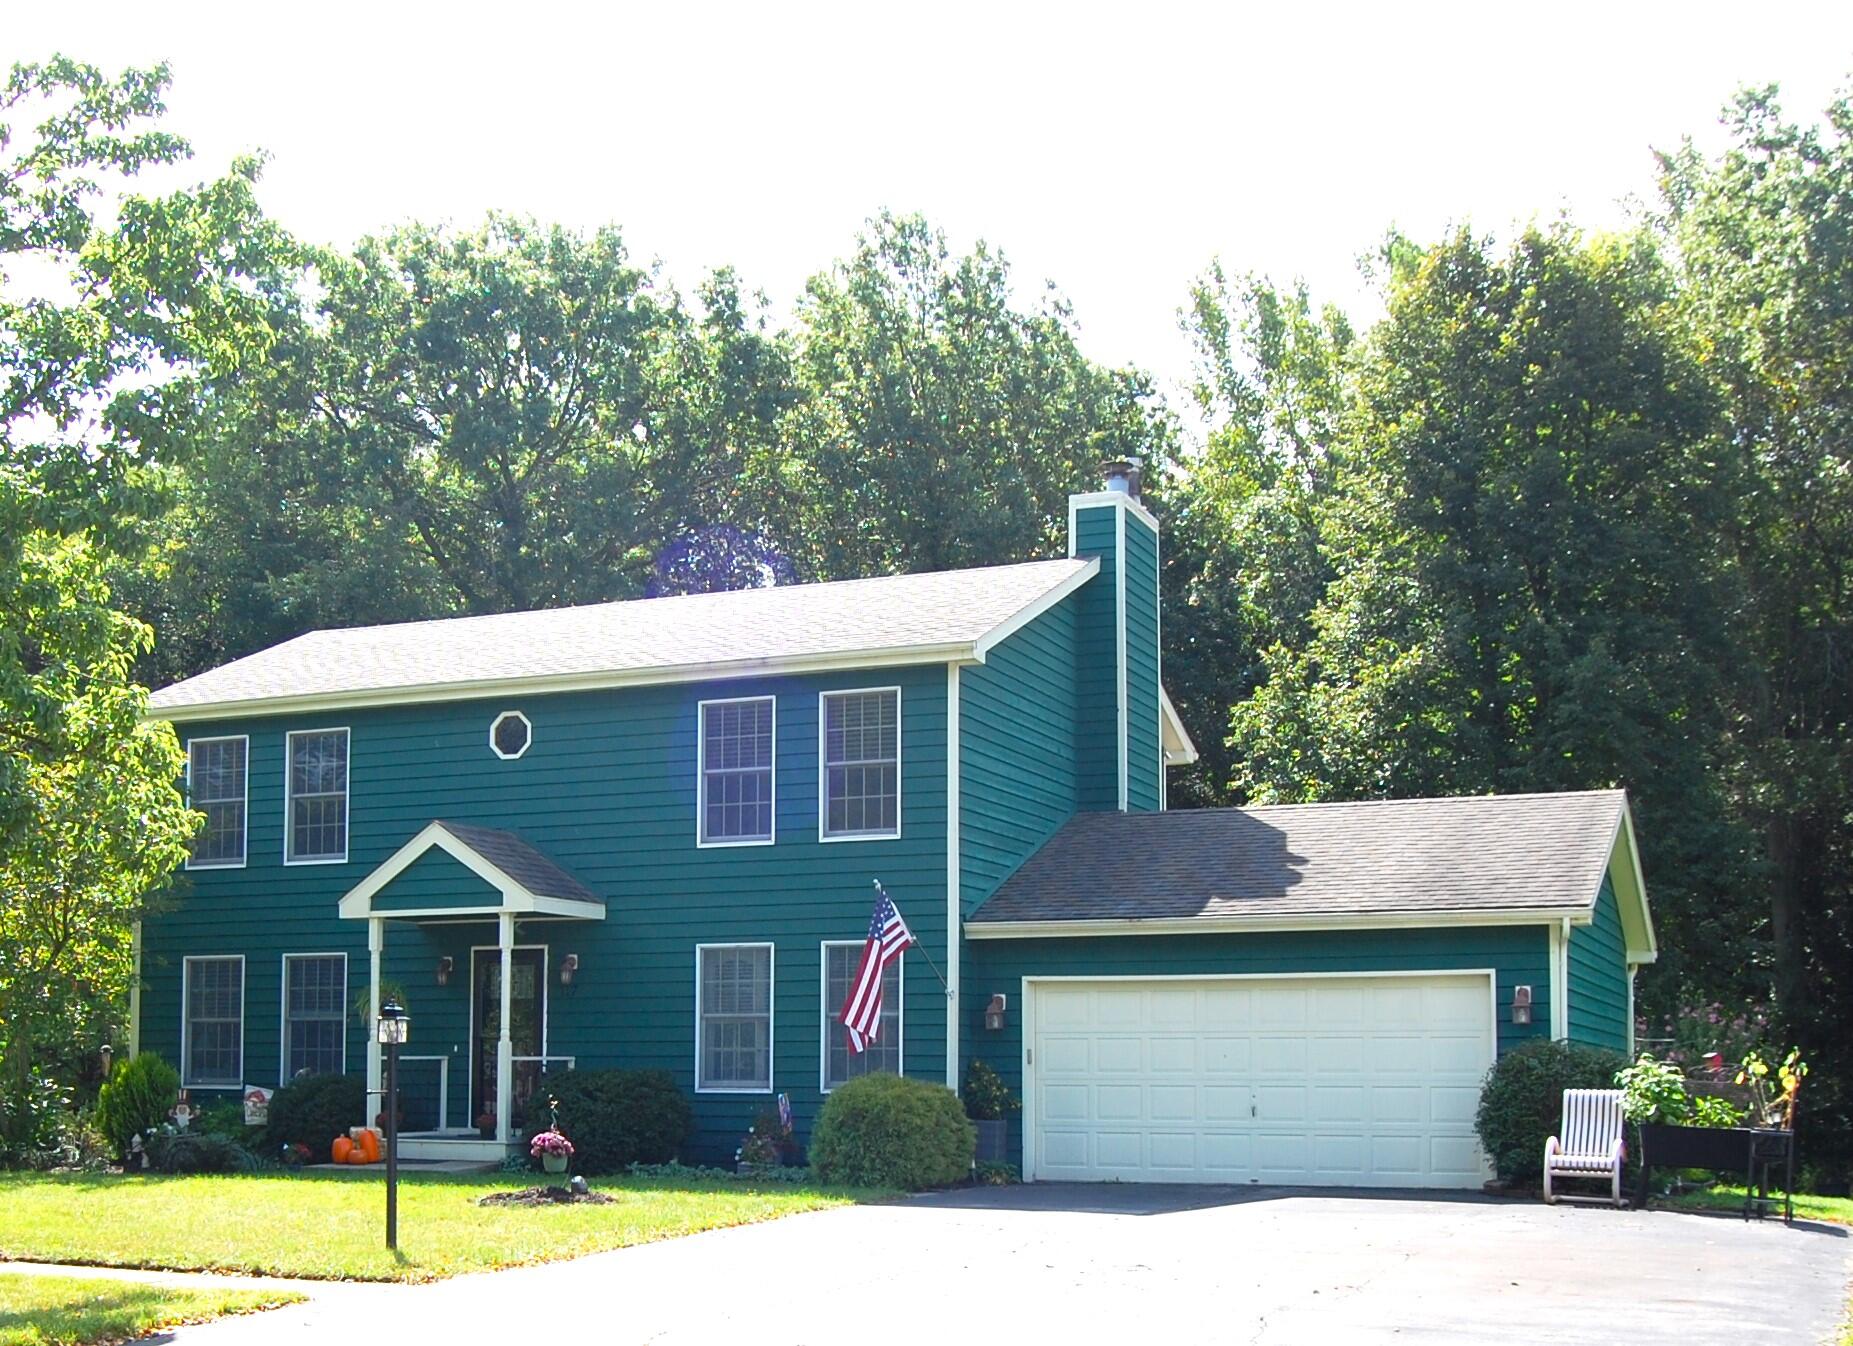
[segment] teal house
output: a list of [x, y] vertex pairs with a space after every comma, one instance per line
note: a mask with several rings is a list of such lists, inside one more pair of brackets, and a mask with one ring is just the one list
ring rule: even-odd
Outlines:
[[[1471, 1126], [1480, 1080], [1498, 1052], [1534, 1035], [1629, 1046], [1634, 971], [1656, 954], [1628, 807], [1620, 792], [1167, 812], [1166, 770], [1195, 756], [1162, 686], [1158, 522], [1139, 500], [1136, 468], [1111, 464], [1105, 489], [1071, 498], [1067, 557], [996, 567], [311, 633], [160, 690], [150, 704], [187, 745], [189, 799], [208, 819], [170, 905], [143, 923], [133, 1008], [136, 1046], [176, 1061], [194, 1098], [275, 1086], [307, 1071], [381, 1076], [367, 1016], [382, 986], [404, 998], [413, 1019], [404, 1065], [408, 1155], [493, 1159], [506, 1153], [546, 1072], [611, 1066], [667, 1069], [691, 1096], [697, 1125], [688, 1160], [723, 1162], [760, 1109], [787, 1093], [802, 1140], [831, 1089], [863, 1071], [893, 1070], [958, 1088], [971, 1061], [990, 1063], [1021, 1098], [1009, 1145], [1026, 1178], [1476, 1187], [1487, 1174]], [[881, 883], [919, 942], [889, 973], [882, 1027], [870, 1050], [852, 1055], [837, 1023]]]

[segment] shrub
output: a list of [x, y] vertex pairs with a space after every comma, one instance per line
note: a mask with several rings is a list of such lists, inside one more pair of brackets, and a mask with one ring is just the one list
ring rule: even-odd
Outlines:
[[656, 1164], [673, 1161], [693, 1129], [691, 1105], [667, 1072], [654, 1070], [574, 1070], [546, 1076], [537, 1092], [527, 1141], [548, 1126], [547, 1097], [555, 1102], [559, 1129], [575, 1146], [572, 1168], [576, 1174], [618, 1173], [633, 1163]]
[[131, 1059], [116, 1065], [100, 1089], [94, 1118], [119, 1160], [128, 1154], [132, 1138], [138, 1134], [147, 1134], [165, 1122], [178, 1096], [180, 1081], [177, 1071], [155, 1053], [143, 1052]]
[[967, 1115], [974, 1120], [987, 1121], [1004, 1121], [1021, 1106], [996, 1071], [983, 1061], [973, 1060], [967, 1070], [962, 1096]]
[[69, 1098], [56, 1081], [34, 1067], [22, 1083], [0, 1095], [0, 1167], [42, 1168], [53, 1162], [49, 1156], [56, 1151], [64, 1121], [69, 1115]]
[[820, 1179], [830, 1182], [916, 1191], [962, 1181], [970, 1172], [975, 1146], [975, 1131], [956, 1095], [943, 1086], [883, 1073], [865, 1075], [847, 1082], [829, 1095], [810, 1138], [810, 1160]]
[[1614, 1088], [1617, 1074], [1629, 1064], [1621, 1053], [1575, 1043], [1533, 1040], [1504, 1054], [1490, 1070], [1483, 1085], [1475, 1124], [1480, 1140], [1501, 1182], [1532, 1185], [1541, 1181], [1543, 1153], [1547, 1139], [1558, 1132], [1561, 1123], [1563, 1090], [1574, 1088]]
[[236, 1142], [219, 1135], [189, 1132], [171, 1133], [155, 1132], [146, 1142], [151, 1169], [168, 1174], [221, 1174], [245, 1171], [257, 1167], [254, 1158]]
[[356, 1077], [334, 1074], [300, 1076], [277, 1090], [270, 1099], [266, 1143], [273, 1156], [285, 1144], [300, 1144], [310, 1149], [310, 1162], [330, 1162], [332, 1141], [365, 1121], [365, 1084]]

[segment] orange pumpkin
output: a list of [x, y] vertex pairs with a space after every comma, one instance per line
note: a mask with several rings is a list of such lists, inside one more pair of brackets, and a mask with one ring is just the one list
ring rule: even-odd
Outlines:
[[345, 1136], [340, 1136], [333, 1141], [331, 1151], [334, 1163], [346, 1163], [353, 1148], [352, 1142]]
[[378, 1162], [382, 1156], [381, 1143], [379, 1135], [374, 1129], [369, 1128], [362, 1131], [359, 1144], [363, 1163], [371, 1163]]
[[357, 1146], [352, 1146], [350, 1150], [346, 1162], [350, 1165], [364, 1165], [367, 1161], [362, 1150]]

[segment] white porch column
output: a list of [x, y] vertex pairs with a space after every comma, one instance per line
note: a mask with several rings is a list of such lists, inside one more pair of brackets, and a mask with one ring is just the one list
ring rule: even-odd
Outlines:
[[496, 1124], [497, 1140], [506, 1146], [510, 1138], [513, 1057], [510, 1019], [512, 1004], [512, 958], [514, 942], [514, 916], [504, 911], [498, 918], [498, 944], [500, 959], [500, 994], [497, 1051]]
[[381, 1097], [381, 1050], [378, 1040], [377, 1023], [380, 1004], [381, 966], [384, 932], [384, 919], [371, 916], [368, 921], [368, 941], [370, 964], [370, 1007], [367, 1022], [366, 1047], [368, 1103], [367, 1117], [372, 1116]]

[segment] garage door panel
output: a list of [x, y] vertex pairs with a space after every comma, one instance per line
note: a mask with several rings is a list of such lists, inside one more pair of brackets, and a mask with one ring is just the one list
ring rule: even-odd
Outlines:
[[1492, 1055], [1491, 1001], [1484, 976], [1438, 974], [1434, 977], [1114, 982], [1032, 987], [1034, 1176], [1053, 1179], [1181, 1181], [1382, 1186], [1478, 1186], [1485, 1167], [1472, 1127], [1481, 1078]]

